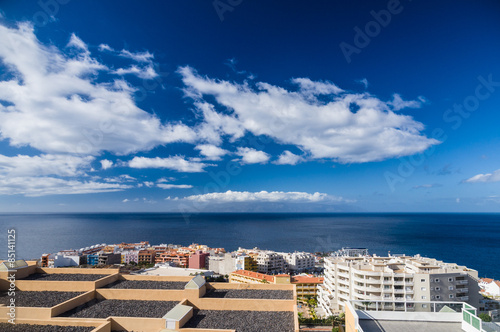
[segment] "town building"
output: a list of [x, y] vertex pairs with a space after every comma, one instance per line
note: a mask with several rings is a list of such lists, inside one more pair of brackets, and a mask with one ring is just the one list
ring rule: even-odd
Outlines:
[[197, 250], [196, 252], [189, 257], [189, 268], [196, 269], [203, 269], [208, 267], [208, 258], [211, 254], [201, 251], [202, 250]]
[[174, 266], [181, 267], [188, 267], [189, 263], [189, 257], [190, 255], [186, 253], [179, 253], [175, 251], [169, 251], [160, 255], [156, 262], [159, 263], [168, 263]]
[[293, 273], [304, 272], [304, 271], [313, 270], [315, 266], [315, 258], [313, 254], [302, 252], [296, 252], [292, 253], [277, 253], [283, 257], [288, 267], [288, 270]]
[[346, 302], [351, 300], [370, 301], [378, 300], [399, 302], [402, 306], [407, 301], [459, 301], [466, 302], [478, 308], [480, 298], [477, 271], [451, 263], [445, 263], [436, 259], [426, 258], [417, 255], [412, 257], [408, 256], [399, 256], [379, 257], [375, 256], [355, 257], [331, 257], [325, 259], [325, 276], [324, 283], [319, 286], [318, 303], [322, 316], [328, 316], [344, 311]]
[[356, 248], [344, 247], [341, 249], [336, 251], [331, 254], [332, 257], [351, 257], [368, 256], [368, 249], [364, 248]]
[[486, 295], [496, 297], [500, 297], [500, 281], [488, 278], [483, 278], [479, 280], [479, 285], [482, 290], [482, 293]]
[[154, 264], [155, 262], [156, 254], [154, 250], [140, 250], [138, 253], [138, 264]]
[[318, 285], [323, 284], [323, 278], [317, 277], [311, 275], [303, 274], [295, 276], [291, 276], [287, 274], [269, 275], [251, 271], [240, 270], [229, 273], [229, 282], [232, 283], [257, 284], [265, 283], [278, 284], [291, 284], [296, 285], [297, 298], [315, 297], [317, 295]]
[[138, 264], [139, 260], [139, 251], [137, 250], [129, 250], [127, 251], [123, 251], [121, 254], [121, 263], [124, 264], [129, 264], [133, 263]]
[[261, 273], [268, 274], [277, 274], [284, 273], [288, 271], [288, 264], [282, 255], [273, 251], [266, 250], [259, 251], [256, 259], [257, 263], [257, 271]]

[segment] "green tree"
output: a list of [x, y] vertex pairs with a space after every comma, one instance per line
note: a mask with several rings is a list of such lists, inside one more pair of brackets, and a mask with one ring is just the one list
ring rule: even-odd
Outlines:
[[482, 313], [477, 316], [484, 322], [491, 322], [492, 320], [491, 316], [490, 316], [486, 313]]

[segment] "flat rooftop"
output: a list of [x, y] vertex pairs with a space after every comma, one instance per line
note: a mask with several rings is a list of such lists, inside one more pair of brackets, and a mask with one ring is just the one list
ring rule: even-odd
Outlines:
[[435, 322], [413, 321], [382, 320], [374, 320], [360, 319], [359, 324], [364, 332], [399, 332], [403, 331], [408, 332], [423, 332], [421, 331], [430, 332], [462, 332], [461, 323], [457, 322]]
[[194, 310], [194, 315], [182, 328], [215, 329], [229, 329], [241, 332], [269, 331], [276, 332], [294, 332], [294, 316], [292, 312], [247, 311], [206, 310], [205, 310]]

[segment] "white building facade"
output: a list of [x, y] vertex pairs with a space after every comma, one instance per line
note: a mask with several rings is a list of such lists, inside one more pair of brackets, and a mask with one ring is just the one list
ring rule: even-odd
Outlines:
[[477, 271], [456, 265], [418, 256], [411, 257], [407, 256], [389, 257], [331, 257], [325, 259], [325, 274], [324, 283], [318, 286], [318, 302], [320, 310], [323, 316], [329, 316], [345, 311], [345, 305], [349, 300], [372, 301], [387, 301], [386, 305], [397, 310], [426, 310], [423, 303], [421, 308], [414, 308], [415, 304], [405, 303], [416, 301], [457, 301], [466, 302], [478, 308], [480, 297], [477, 275]]

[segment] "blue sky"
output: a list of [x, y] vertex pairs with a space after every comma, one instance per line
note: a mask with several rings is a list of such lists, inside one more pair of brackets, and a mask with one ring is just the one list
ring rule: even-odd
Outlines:
[[499, 106], [500, 102], [500, 20], [500, 5], [495, 1], [363, 1], [271, 1], [238, 0], [161, 2], [49, 0], [45, 1], [2, 1], [0, 17], [0, 212], [211, 211], [500, 212]]

